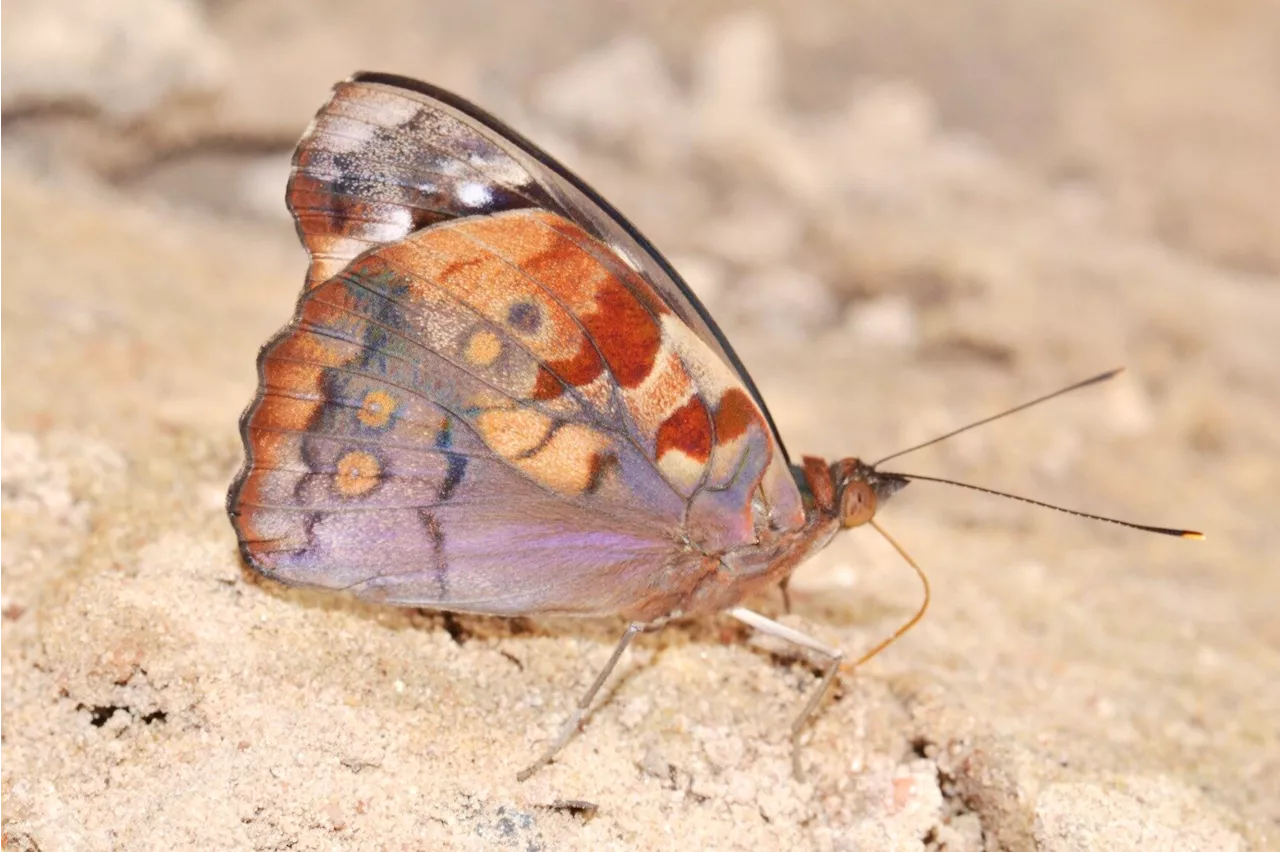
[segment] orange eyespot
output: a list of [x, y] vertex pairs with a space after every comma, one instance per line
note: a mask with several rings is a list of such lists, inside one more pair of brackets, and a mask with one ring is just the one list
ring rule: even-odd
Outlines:
[[857, 480], [848, 483], [841, 493], [840, 514], [840, 522], [842, 527], [847, 529], [865, 524], [873, 518], [876, 510], [876, 494], [870, 485], [864, 481]]

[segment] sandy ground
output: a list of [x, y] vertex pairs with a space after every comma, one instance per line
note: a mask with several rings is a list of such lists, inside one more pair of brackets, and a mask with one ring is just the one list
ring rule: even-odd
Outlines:
[[[105, 10], [64, 1], [5, 4], [3, 246], [3, 836], [5, 849], [947, 849], [1269, 849], [1280, 843], [1280, 572], [1276, 568], [1280, 441], [1280, 214], [1273, 200], [1280, 135], [1280, 83], [1260, 73], [1277, 51], [1268, 4], [1132, 5], [1107, 15], [1071, 4], [964, 3], [937, 17], [908, 2], [892, 15], [875, 4], [663, 6], [566, 9], [374, 2], [362, 13], [298, 2], [189, 4], [136, 0]], [[557, 729], [622, 630], [616, 622], [486, 619], [374, 608], [260, 582], [240, 566], [222, 500], [241, 455], [235, 421], [253, 392], [256, 347], [287, 318], [305, 267], [281, 203], [290, 146], [334, 80], [367, 65], [429, 78], [480, 100], [545, 142], [624, 208], [687, 273], [750, 365], [793, 452], [877, 457], [1111, 366], [1130, 367], [1121, 379], [901, 460], [901, 469], [960, 478], [1105, 514], [1205, 529], [1204, 543], [1147, 536], [921, 482], [906, 490], [880, 517], [932, 576], [935, 607], [907, 638], [842, 682], [805, 740], [806, 783], [791, 778], [787, 728], [815, 674], [788, 651], [724, 619], [673, 626], [638, 643], [584, 730], [554, 765], [522, 785], [513, 776]], [[793, 625], [856, 655], [910, 615], [920, 594], [909, 570], [871, 530], [847, 534], [795, 575]], [[779, 616], [779, 598], [752, 603]]]

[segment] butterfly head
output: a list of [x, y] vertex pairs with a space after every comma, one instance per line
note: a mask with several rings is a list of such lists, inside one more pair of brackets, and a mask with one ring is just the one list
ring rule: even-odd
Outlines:
[[831, 463], [815, 457], [804, 457], [802, 467], [797, 469], [797, 479], [801, 481], [803, 489], [813, 508], [829, 517], [834, 516], [842, 528], [850, 528], [869, 523], [881, 505], [909, 482], [907, 478], [877, 471], [874, 467], [854, 458], [847, 458]]

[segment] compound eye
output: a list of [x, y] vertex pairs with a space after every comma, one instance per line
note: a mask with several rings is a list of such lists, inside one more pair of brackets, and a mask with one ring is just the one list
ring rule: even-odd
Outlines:
[[871, 486], [865, 481], [856, 480], [848, 483], [841, 494], [840, 517], [840, 523], [843, 528], [851, 528], [865, 524], [873, 518], [876, 510], [876, 495]]

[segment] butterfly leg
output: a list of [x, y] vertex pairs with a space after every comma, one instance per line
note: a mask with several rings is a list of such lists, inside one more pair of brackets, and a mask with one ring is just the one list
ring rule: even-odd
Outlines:
[[657, 622], [649, 623], [638, 622], [630, 624], [616, 646], [609, 659], [587, 691], [579, 701], [574, 711], [560, 732], [547, 749], [537, 760], [517, 774], [517, 781], [525, 781], [553, 760], [578, 730], [596, 696], [616, 666], [628, 646], [638, 634], [659, 629], [666, 623], [665, 619]]
[[840, 650], [827, 646], [807, 635], [745, 608], [736, 607], [729, 610], [728, 614], [761, 632], [784, 640], [813, 652], [825, 659], [820, 682], [817, 688], [812, 692], [792, 726], [793, 772], [797, 780], [804, 780], [804, 774], [800, 759], [800, 739], [809, 721], [817, 711], [838, 674], [844, 656]]
[[779, 582], [779, 589], [782, 599], [784, 613], [791, 614], [792, 610], [792, 603], [789, 591], [789, 584], [791, 575], [788, 575]]

